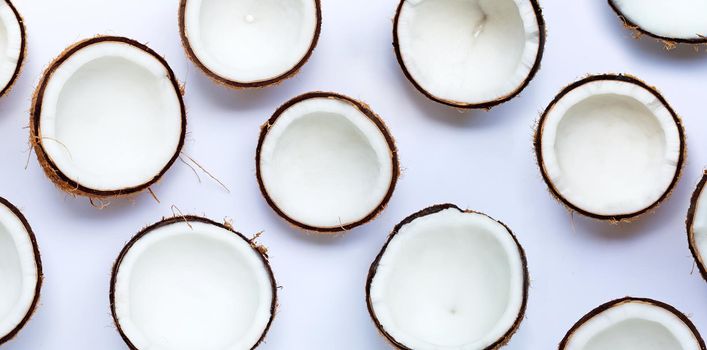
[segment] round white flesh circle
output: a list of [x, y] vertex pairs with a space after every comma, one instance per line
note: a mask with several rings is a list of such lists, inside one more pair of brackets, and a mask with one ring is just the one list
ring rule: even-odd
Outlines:
[[638, 301], [631, 301], [616, 305], [594, 316], [574, 331], [563, 350], [645, 350], [649, 349], [672, 350], [700, 350], [699, 343], [688, 326], [673, 313], [661, 307], [649, 303]]
[[19, 63], [19, 58], [21, 54], [21, 49], [22, 37], [20, 25], [16, 16], [9, 4], [5, 0], [0, 0], [0, 91], [4, 89], [10, 82], [16, 70]]
[[636, 213], [649, 207], [659, 200], [670, 186], [676, 174], [681, 148], [679, 129], [669, 110], [650, 92], [642, 87], [632, 83], [609, 80], [599, 80], [579, 86], [560, 99], [548, 113], [542, 127], [541, 149], [544, 168], [548, 177], [560, 195], [575, 206], [590, 213], [607, 216], [627, 215]]
[[45, 87], [41, 108], [39, 136], [45, 152], [59, 170], [70, 179], [87, 188], [99, 191], [115, 191], [139, 186], [155, 179], [176, 153], [182, 132], [182, 112], [178, 92], [173, 85], [166, 67], [152, 55], [132, 45], [114, 41], [103, 41], [81, 48], [70, 56], [54, 71]]
[[342, 99], [318, 97], [304, 100], [293, 105], [283, 112], [269, 128], [262, 145], [260, 156], [261, 179], [271, 200], [290, 218], [300, 223], [316, 228], [334, 228], [358, 222], [375, 210], [384, 199], [390, 187], [393, 175], [392, 152], [381, 129], [370, 119], [351, 103]]
[[6, 336], [19, 325], [30, 310], [35, 297], [38, 278], [36, 258], [32, 241], [22, 221], [8, 208], [0, 202], [0, 338]]
[[464, 104], [479, 104], [504, 98], [517, 90], [527, 78], [535, 62], [539, 49], [539, 24], [530, 0], [405, 0], [401, 8], [397, 28], [399, 48], [405, 68], [421, 88], [438, 99]]
[[614, 4], [626, 18], [644, 30], [655, 35], [667, 38], [684, 39], [705, 39], [707, 35], [707, 0], [673, 0], [669, 1], [659, 0], [613, 0]]
[[691, 237], [691, 243], [697, 254], [697, 262], [704, 267], [707, 267], [705, 264], [705, 258], [707, 258], [707, 195], [704, 186], [699, 194], [694, 212], [690, 229]]
[[371, 283], [370, 300], [376, 317], [384, 329], [398, 342], [411, 349], [426, 350], [454, 349], [467, 350], [486, 348], [500, 339], [513, 327], [522, 306], [524, 295], [524, 269], [520, 253], [513, 238], [505, 227], [487, 216], [475, 213], [463, 213], [456, 209], [446, 209], [437, 213], [418, 218], [403, 226], [391, 240], [379, 262]]
[[133, 345], [140, 349], [181, 350], [194, 349], [217, 350], [231, 350], [250, 349], [259, 341], [271, 318], [271, 305], [274, 297], [269, 273], [260, 256], [247, 241], [230, 231], [215, 225], [193, 221], [188, 224], [180, 221], [153, 230], [135, 242], [120, 263], [114, 288], [115, 312], [120, 326]]
[[197, 58], [208, 70], [225, 79], [241, 83], [251, 83], [265, 81], [279, 77], [293, 69], [305, 56], [310, 49], [317, 27], [317, 9], [315, 0], [188, 0], [185, 9], [185, 32], [188, 42]]

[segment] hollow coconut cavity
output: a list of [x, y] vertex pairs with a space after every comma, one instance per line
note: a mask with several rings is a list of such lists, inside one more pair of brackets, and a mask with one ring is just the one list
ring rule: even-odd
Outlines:
[[705, 265], [705, 258], [707, 258], [707, 195], [704, 190], [707, 179], [707, 171], [705, 171], [702, 178], [699, 182], [693, 194], [688, 212], [686, 223], [688, 236], [688, 241], [690, 249], [703, 278], [707, 281], [707, 265]]
[[694, 44], [707, 44], [707, 2], [700, 0], [674, 0], [670, 1], [656, 0], [608, 0], [609, 4], [628, 28], [636, 30], [642, 33], [661, 40], [669, 44], [679, 43]]
[[274, 317], [276, 306], [276, 284], [267, 258], [253, 242], [228, 227], [200, 217], [187, 216], [167, 219], [146, 228], [133, 238], [120, 253], [112, 272], [110, 295], [112, 315], [122, 337], [131, 349], [185, 350], [190, 349], [233, 350], [254, 348], [262, 342]]
[[526, 308], [529, 279], [524, 251], [510, 230], [503, 224], [481, 213], [462, 210], [451, 204], [432, 206], [414, 214], [397, 225], [370, 268], [366, 289], [368, 309], [377, 328], [392, 344], [401, 349], [431, 350], [452, 349], [466, 350], [477, 349], [495, 349], [505, 344], [520, 325]]
[[705, 350], [705, 345], [696, 328], [686, 316], [671, 306], [655, 300], [627, 297], [604, 304], [593, 310], [577, 322], [563, 339], [559, 347], [560, 350], [639, 350], [650, 349], [673, 350]]
[[4, 96], [9, 91], [19, 75], [24, 59], [26, 47], [25, 29], [23, 20], [12, 3], [8, 0], [2, 0], [0, 3], [0, 54], [0, 92], [0, 96]]
[[193, 62], [211, 78], [220, 83], [233, 88], [261, 87], [274, 84], [292, 76], [306, 63], [316, 46], [320, 33], [322, 17], [321, 16], [320, 0], [181, 0], [179, 11], [180, 35], [187, 54]]
[[541, 117], [535, 136], [535, 147], [537, 159], [544, 179], [553, 195], [569, 208], [582, 214], [597, 219], [615, 221], [628, 221], [655, 208], [668, 197], [678, 180], [685, 157], [685, 138], [681, 121], [666, 101], [655, 89], [632, 77], [621, 75], [599, 75], [585, 78], [565, 88], [550, 104]]
[[262, 192], [269, 205], [281, 216], [292, 224], [302, 229], [324, 233], [344, 231], [363, 224], [371, 220], [384, 209], [394, 190], [399, 173], [398, 157], [394, 141], [381, 119], [362, 103], [348, 97], [333, 93], [315, 92], [296, 97], [281, 106], [262, 128], [256, 154], [257, 178]]
[[536, 0], [401, 0], [394, 21], [394, 46], [397, 58], [406, 76], [418, 90], [432, 100], [458, 108], [489, 108], [513, 98], [523, 90], [539, 69], [545, 42], [545, 26], [540, 7]]
[[128, 38], [106, 36], [85, 40], [66, 49], [46, 70], [36, 90], [30, 120], [31, 140], [41, 165], [50, 179], [63, 190], [73, 194], [99, 198], [127, 195], [141, 191], [158, 181], [177, 158], [185, 141], [186, 115], [178, 83], [172, 71], [164, 59], [146, 46]]
[[17, 208], [0, 196], [0, 335], [0, 345], [12, 339], [28, 321], [35, 309], [39, 298], [42, 281], [42, 266], [39, 252], [34, 234], [27, 221]]

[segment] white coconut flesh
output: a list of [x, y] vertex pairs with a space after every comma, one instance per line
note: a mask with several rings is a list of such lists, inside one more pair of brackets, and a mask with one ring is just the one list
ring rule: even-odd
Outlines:
[[707, 258], [707, 197], [705, 187], [702, 187], [696, 201], [693, 205], [695, 206], [691, 222], [691, 227], [689, 227], [690, 241], [695, 253], [695, 257], [698, 264], [702, 265], [703, 268], [706, 268], [705, 262], [705, 258]]
[[268, 129], [260, 151], [260, 175], [267, 194], [277, 207], [289, 218], [307, 226], [319, 228], [337, 228], [361, 221], [378, 208], [384, 200], [391, 186], [394, 174], [393, 153], [382, 130], [359, 109], [350, 102], [342, 99], [325, 97], [314, 97], [296, 103], [285, 110]]
[[369, 303], [380, 326], [397, 342], [408, 348], [422, 350], [457, 349], [463, 350], [484, 349], [502, 339], [514, 326], [523, 306], [525, 277], [523, 261], [516, 242], [504, 226], [483, 214], [462, 212], [453, 208], [417, 218], [405, 225], [393, 236], [378, 263], [377, 269], [371, 281], [369, 296]]
[[697, 350], [701, 349], [700, 343], [690, 328], [675, 314], [662, 307], [650, 303], [639, 301], [628, 301], [613, 306], [601, 312], [580, 325], [569, 337], [563, 350], [645, 350], [649, 349], [672, 350]]
[[397, 26], [397, 36], [400, 55], [406, 70], [421, 88], [438, 99], [459, 104], [482, 104], [509, 96], [521, 87], [530, 74], [539, 53], [540, 29], [534, 8], [529, 0], [404, 0], [400, 10]]
[[30, 235], [22, 221], [6, 206], [0, 203], [0, 339], [4, 338], [21, 324], [26, 316], [31, 311], [36, 295], [37, 285], [40, 277], [38, 273], [37, 258]]
[[177, 152], [182, 132], [182, 114], [179, 92], [174, 86], [167, 68], [151, 54], [130, 44], [114, 41], [102, 41], [84, 47], [75, 52], [56, 68], [46, 85], [41, 103], [40, 127], [39, 132], [41, 145], [52, 163], [68, 178], [87, 188], [99, 191], [115, 191], [139, 186], [149, 182], [159, 175]]
[[17, 69], [22, 51], [22, 31], [17, 17], [9, 4], [4, 0], [0, 2], [0, 91], [4, 90], [6, 86], [10, 83]]
[[253, 83], [271, 80], [286, 74], [302, 61], [312, 46], [318, 25], [317, 5], [315, 0], [187, 0], [184, 15], [184, 34], [196, 58], [211, 72], [224, 79], [240, 83]]
[[615, 7], [625, 18], [642, 29], [654, 35], [666, 38], [693, 40], [707, 40], [707, 1], [701, 0], [674, 0], [670, 1], [656, 0], [611, 0]]
[[677, 174], [682, 145], [679, 128], [670, 111], [653, 93], [638, 85], [627, 82], [611, 80], [597, 80], [579, 86], [565, 95], [547, 112], [541, 128], [541, 147], [543, 167], [549, 180], [559, 195], [576, 207], [590, 213], [605, 216], [628, 215], [639, 212], [655, 204], [668, 190]]
[[178, 221], [152, 230], [133, 243], [120, 262], [114, 284], [114, 312], [120, 328], [133, 345], [139, 349], [182, 350], [192, 349], [221, 350], [251, 349], [259, 341], [269, 324], [274, 295], [269, 271], [261, 257], [247, 241], [234, 233], [216, 225], [199, 222]]

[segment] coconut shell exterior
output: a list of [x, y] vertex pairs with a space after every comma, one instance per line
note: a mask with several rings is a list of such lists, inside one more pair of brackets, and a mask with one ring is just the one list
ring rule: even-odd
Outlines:
[[[377, 217], [386, 207], [395, 189], [400, 173], [400, 168], [397, 149], [394, 139], [389, 130], [381, 118], [376, 114], [364, 103], [344, 95], [330, 92], [311, 92], [296, 97], [287, 102], [277, 109], [270, 119], [266, 123], [262, 125], [255, 158], [256, 166], [256, 177], [262, 194], [268, 204], [276, 213], [290, 224], [297, 228], [307, 231], [318, 233], [329, 234], [347, 231], [371, 221]], [[266, 137], [270, 128], [285, 111], [292, 106], [305, 100], [313, 98], [328, 98], [342, 100], [349, 103], [359, 110], [375, 124], [382, 133], [385, 138], [389, 148], [393, 172], [390, 185], [386, 194], [380, 204], [364, 218], [356, 222], [334, 227], [315, 227], [302, 223], [287, 215], [284, 211], [279, 208], [269, 195], [261, 175], [260, 162], [261, 150]]]
[[0, 346], [5, 343], [11, 340], [15, 337], [31, 318], [37, 307], [39, 301], [43, 279], [43, 271], [40, 253], [37, 242], [36, 237], [27, 220], [18, 208], [4, 198], [0, 197], [0, 204], [6, 207], [20, 220], [29, 236], [33, 249], [37, 275], [38, 277], [34, 289], [34, 297], [29, 309], [22, 319], [15, 327], [15, 328], [5, 335], [0, 337]]
[[665, 44], [666, 47], [670, 49], [674, 48], [678, 44], [698, 45], [707, 44], [707, 37], [689, 38], [690, 39], [682, 38], [672, 38], [659, 35], [651, 32], [644, 29], [634, 22], [628, 19], [628, 17], [623, 14], [614, 0], [608, 0], [608, 3], [611, 8], [623, 23], [625, 27], [637, 32], [641, 35], [646, 35], [660, 41]]
[[366, 282], [366, 302], [368, 310], [373, 322], [378, 330], [392, 346], [398, 349], [407, 350], [414, 350], [399, 342], [387, 332], [377, 317], [372, 303], [370, 293], [373, 280], [377, 272], [379, 263], [392, 239], [397, 235], [401, 228], [419, 218], [437, 213], [447, 209], [455, 209], [462, 213], [473, 213], [483, 215], [497, 222], [504, 227], [515, 242], [520, 256], [523, 270], [523, 298], [521, 306], [517, 316], [513, 324], [502, 337], [483, 350], [493, 350], [501, 348], [507, 344], [518, 329], [523, 320], [527, 306], [530, 282], [530, 278], [527, 263], [527, 259], [523, 248], [509, 227], [502, 222], [494, 219], [483, 213], [468, 210], [464, 210], [453, 204], [439, 204], [424, 209], [409, 216], [395, 226], [383, 247], [371, 265]]
[[697, 329], [687, 316], [672, 306], [668, 304], [655, 300], [646, 298], [627, 297], [617, 299], [603, 304], [591, 311], [574, 324], [570, 330], [566, 334], [559, 345], [559, 350], [564, 350], [574, 333], [588, 321], [603, 312], [612, 308], [623, 304], [639, 302], [659, 307], [668, 311], [673, 314], [683, 322], [691, 331], [693, 335], [698, 342], [701, 350], [705, 350], [705, 343]]
[[[592, 75], [575, 82], [563, 89], [551, 102], [542, 114], [538, 122], [534, 137], [534, 148], [538, 165], [542, 176], [552, 196], [572, 212], [577, 212], [585, 216], [595, 219], [614, 223], [625, 222], [631, 222], [645, 214], [651, 213], [660, 206], [660, 204], [670, 196], [680, 178], [687, 157], [686, 138], [684, 128], [681, 119], [657, 89], [632, 76], [623, 74], [604, 74], [600, 75]], [[676, 167], [676, 172], [671, 183], [658, 200], [649, 206], [637, 212], [615, 215], [601, 215], [581, 209], [562, 196], [554, 186], [544, 167], [541, 141], [543, 136], [544, 124], [549, 114], [557, 103], [567, 94], [573, 90], [582, 86], [597, 81], [618, 81], [637, 85], [652, 93], [670, 113], [678, 129], [680, 144], [680, 153]]]
[[434, 101], [451, 107], [465, 109], [489, 109], [506, 102], [512, 99], [521, 93], [535, 76], [540, 68], [546, 40], [546, 25], [542, 14], [542, 10], [537, 0], [528, 0], [532, 5], [537, 21], [539, 29], [539, 45], [537, 55], [530, 71], [525, 79], [515, 90], [508, 94], [491, 101], [480, 103], [468, 103], [444, 99], [436, 96], [424, 89], [412, 76], [405, 65], [400, 47], [398, 35], [398, 25], [404, 3], [409, 0], [400, 0], [394, 19], [393, 30], [393, 46], [397, 60], [405, 76], [412, 84], [416, 89], [428, 98]]
[[133, 350], [139, 350], [131, 341], [124, 332], [120, 324], [115, 308], [115, 286], [118, 273], [123, 259], [135, 243], [156, 229], [176, 223], [185, 223], [196, 222], [216, 226], [231, 232], [236, 236], [248, 243], [261, 259], [266, 270], [270, 278], [273, 298], [270, 309], [271, 313], [268, 323], [259, 340], [255, 343], [251, 349], [257, 348], [264, 340], [271, 326], [275, 316], [278, 304], [277, 289], [277, 284], [267, 256], [265, 248], [256, 244], [253, 239], [248, 239], [242, 234], [234, 230], [230, 224], [222, 224], [206, 218], [198, 216], [186, 215], [188, 216], [176, 216], [169, 218], [164, 218], [160, 221], [144, 228], [127, 243], [120, 253], [114, 264], [111, 275], [110, 288], [109, 294], [111, 313], [114, 323], [121, 337], [129, 348]]
[[[30, 115], [30, 142], [46, 175], [59, 189], [73, 195], [81, 196], [98, 199], [109, 199], [133, 195], [146, 190], [151, 186], [157, 183], [178, 158], [185, 141], [187, 124], [186, 111], [181, 92], [181, 88], [174, 73], [164, 58], [145, 45], [129, 38], [116, 36], [98, 36], [74, 44], [66, 49], [56, 58], [47, 67], [34, 93]], [[44, 150], [42, 140], [40, 120], [44, 91], [53, 74], [60, 65], [76, 52], [88, 46], [104, 42], [112, 42], [121, 43], [133, 46], [152, 56], [164, 66], [175, 90], [180, 104], [181, 116], [181, 132], [178, 144], [174, 154], [160, 172], [153, 177], [150, 181], [135, 187], [109, 191], [96, 190], [85, 186], [69, 178], [57, 167]]]
[[6, 95], [12, 88], [19, 76], [25, 60], [27, 47], [26, 42], [26, 31], [23, 18], [22, 17], [17, 10], [10, 0], [5, 0], [5, 1], [14, 14], [17, 20], [19, 25], [21, 38], [20, 47], [20, 51], [16, 67], [11, 78], [8, 82], [6, 86], [2, 87], [0, 91], [0, 97]]
[[322, 13], [320, 0], [314, 0], [316, 11], [316, 23], [314, 35], [311, 44], [303, 58], [293, 67], [285, 73], [270, 79], [256, 82], [243, 82], [231, 80], [221, 76], [206, 67], [198, 58], [191, 46], [186, 31], [186, 21], [185, 17], [187, 2], [190, 0], [180, 0], [178, 13], [179, 31], [182, 44], [187, 56], [198, 68], [212, 80], [220, 85], [234, 89], [261, 88], [277, 85], [290, 78], [295, 76], [310, 58], [316, 47], [320, 36], [322, 23]]
[[701, 195], [707, 182], [707, 171], [705, 171], [694, 192], [691, 199], [686, 221], [686, 229], [688, 237], [689, 248], [703, 279], [707, 280], [707, 268], [702, 256], [697, 247], [695, 233], [693, 230], [693, 224], [695, 215], [698, 208], [698, 202]]

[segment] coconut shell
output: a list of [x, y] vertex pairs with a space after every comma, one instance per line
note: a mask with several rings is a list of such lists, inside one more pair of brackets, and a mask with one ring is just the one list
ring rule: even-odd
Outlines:
[[277, 291], [277, 284], [267, 256], [263, 251], [263, 247], [258, 245], [251, 239], [246, 238], [244, 235], [234, 230], [230, 224], [222, 224], [206, 218], [198, 216], [186, 215], [188, 216], [176, 216], [169, 218], [164, 218], [160, 221], [156, 223], [146, 227], [136, 234], [125, 246], [120, 253], [113, 266], [111, 274], [110, 289], [109, 294], [111, 313], [114, 323], [120, 335], [128, 347], [133, 350], [139, 350], [131, 341], [124, 332], [119, 322], [115, 307], [115, 286], [118, 272], [122, 261], [128, 252], [136, 242], [156, 229], [175, 223], [186, 222], [186, 223], [195, 222], [203, 223], [216, 226], [229, 231], [240, 238], [249, 243], [252, 248], [258, 255], [263, 263], [270, 278], [273, 298], [270, 309], [271, 315], [269, 320], [261, 336], [251, 349], [257, 348], [264, 340], [271, 326], [275, 316], [278, 304]]
[[0, 97], [6, 95], [12, 88], [14, 84], [18, 78], [21, 72], [25, 59], [27, 47], [26, 42], [26, 31], [23, 18], [22, 17], [17, 10], [10, 0], [4, 0], [10, 8], [14, 14], [17, 20], [19, 25], [21, 38], [20, 46], [20, 52], [16, 66], [16, 67], [11, 78], [6, 85], [0, 91]]
[[640, 34], [635, 37], [639, 37], [642, 35], [646, 35], [660, 41], [669, 50], [675, 48], [679, 44], [700, 45], [707, 44], [707, 37], [701, 37], [688, 39], [682, 38], [672, 38], [659, 35], [644, 29], [634, 22], [630, 20], [623, 14], [614, 0], [607, 0], [610, 7], [623, 23], [625, 27]]
[[[602, 74], [600, 75], [592, 75], [575, 82], [564, 88], [551, 102], [542, 114], [537, 125], [534, 137], [533, 146], [535, 151], [537, 163], [540, 169], [543, 179], [554, 198], [564, 205], [569, 210], [594, 219], [612, 222], [612, 223], [627, 222], [631, 222], [643, 215], [652, 212], [660, 206], [660, 204], [670, 196], [680, 178], [687, 155], [684, 127], [680, 118], [663, 96], [659, 93], [657, 89], [632, 76], [624, 74]], [[618, 215], [602, 215], [586, 211], [576, 206], [562, 196], [555, 187], [548, 175], [544, 166], [541, 142], [545, 120], [550, 112], [559, 101], [568, 93], [577, 88], [588, 83], [602, 80], [609, 81], [619, 81], [634, 84], [643, 88], [653, 94], [669, 112], [677, 126], [680, 142], [680, 153], [676, 169], [676, 173], [671, 183], [659, 199], [649, 206], [637, 212]]]
[[[350, 230], [373, 220], [384, 210], [394, 191], [400, 174], [400, 169], [396, 145], [394, 140], [389, 130], [381, 118], [376, 114], [364, 103], [340, 94], [328, 92], [311, 92], [296, 97], [287, 102], [277, 109], [276, 111], [266, 123], [262, 125], [255, 158], [256, 166], [256, 177], [262, 194], [268, 204], [276, 213], [290, 224], [297, 228], [307, 231], [319, 233], [336, 233]], [[387, 192], [380, 204], [370, 213], [362, 219], [356, 222], [336, 227], [315, 227], [300, 222], [290, 217], [279, 208], [269, 195], [261, 176], [260, 161], [261, 150], [270, 127], [275, 123], [282, 113], [292, 106], [300, 102], [312, 98], [328, 98], [346, 101], [354, 106], [372, 121], [384, 135], [391, 153], [392, 170], [393, 172], [391, 182]]]
[[419, 218], [437, 213], [447, 209], [455, 209], [462, 213], [474, 213], [488, 217], [502, 225], [508, 232], [515, 242], [520, 256], [523, 269], [523, 300], [518, 314], [513, 324], [502, 337], [483, 350], [493, 350], [498, 349], [507, 344], [518, 329], [523, 320], [527, 306], [530, 282], [530, 278], [527, 263], [527, 259], [523, 248], [510, 228], [502, 222], [494, 219], [484, 213], [468, 210], [464, 210], [453, 204], [439, 204], [424, 209], [409, 216], [396, 225], [370, 267], [366, 283], [366, 302], [369, 313], [377, 329], [386, 339], [389, 343], [398, 349], [409, 350], [414, 350], [399, 342], [387, 332], [377, 317], [373, 307], [370, 294], [372, 283], [377, 271], [380, 262], [388, 246], [392, 240], [404, 226]]
[[690, 321], [688, 317], [671, 305], [656, 300], [645, 298], [627, 297], [617, 299], [603, 304], [591, 311], [574, 324], [570, 330], [566, 334], [559, 345], [559, 350], [564, 350], [574, 333], [589, 320], [603, 312], [614, 307], [627, 303], [634, 302], [639, 302], [656, 306], [664, 309], [670, 312], [680, 319], [691, 331], [694, 336], [699, 342], [701, 350], [706, 350], [704, 341], [698, 331], [694, 324]]
[[[183, 100], [180, 86], [174, 73], [164, 58], [147, 46], [129, 38], [114, 36], [97, 36], [74, 44], [65, 49], [60, 55], [51, 62], [44, 72], [34, 93], [30, 115], [30, 142], [46, 175], [59, 189], [73, 195], [82, 196], [98, 199], [109, 199], [133, 195], [146, 190], [151, 186], [157, 183], [178, 158], [185, 141], [187, 123], [185, 106]], [[165, 68], [176, 92], [180, 104], [181, 116], [181, 135], [173, 156], [158, 174], [146, 183], [135, 187], [111, 191], [96, 190], [82, 185], [66, 176], [52, 161], [43, 148], [40, 122], [41, 110], [43, 101], [44, 91], [55, 70], [73, 54], [82, 49], [93, 44], [110, 41], [127, 44], [135, 47], [149, 54], [161, 63]]]
[[398, 37], [398, 24], [400, 20], [401, 11], [406, 0], [400, 0], [394, 19], [393, 32], [393, 46], [396, 58], [405, 76], [412, 84], [416, 89], [428, 98], [436, 102], [452, 107], [464, 109], [489, 109], [506, 102], [520, 94], [535, 76], [539, 70], [544, 52], [546, 37], [546, 25], [542, 14], [542, 10], [537, 0], [529, 0], [533, 8], [538, 23], [539, 31], [539, 48], [533, 66], [525, 79], [515, 90], [508, 94], [491, 101], [482, 103], [472, 104], [440, 98], [427, 91], [416, 81], [408, 70], [404, 62]]
[[707, 181], [707, 171], [705, 171], [694, 192], [691, 198], [686, 221], [686, 228], [689, 247], [692, 255], [703, 278], [703, 279], [707, 280], [707, 268], [697, 247], [695, 233], [693, 229], [694, 216], [695, 217], [699, 199], [702, 192]]
[[37, 307], [39, 301], [43, 279], [43, 271], [40, 253], [37, 242], [36, 237], [27, 220], [18, 208], [4, 198], [0, 197], [0, 203], [9, 209], [22, 223], [30, 239], [34, 253], [34, 257], [36, 266], [36, 270], [38, 278], [34, 288], [34, 297], [30, 306], [23, 318], [12, 331], [0, 338], [0, 346], [5, 343], [13, 339], [27, 323], [34, 313]]
[[221, 76], [209, 69], [200, 61], [190, 45], [186, 32], [185, 17], [186, 8], [188, 0], [180, 0], [178, 16], [179, 30], [182, 44], [187, 56], [193, 63], [213, 81], [223, 86], [235, 89], [258, 88], [262, 88], [277, 85], [290, 78], [296, 75], [304, 65], [308, 61], [317, 45], [321, 31], [322, 19], [322, 14], [320, 0], [314, 0], [316, 9], [316, 21], [315, 32], [311, 44], [303, 58], [292, 68], [288, 71], [274, 78], [262, 81], [252, 82], [241, 82], [228, 79]]

